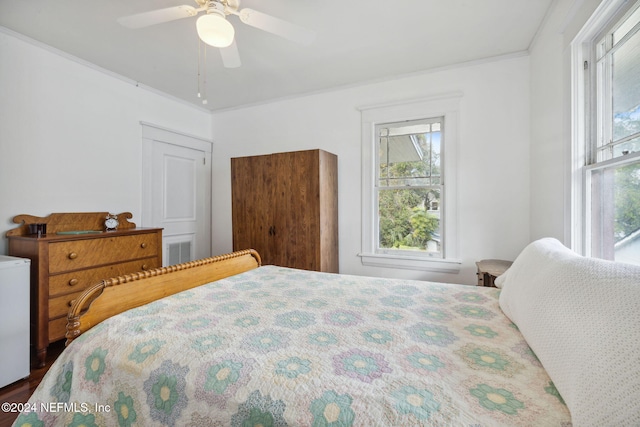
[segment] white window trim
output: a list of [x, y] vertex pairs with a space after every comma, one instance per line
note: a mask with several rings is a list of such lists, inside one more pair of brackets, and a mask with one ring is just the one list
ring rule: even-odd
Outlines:
[[[588, 92], [586, 76], [592, 77], [592, 73], [585, 73], [585, 61], [591, 67], [595, 66], [596, 61], [593, 53], [593, 45], [598, 42], [597, 38], [610, 23], [613, 18], [617, 16], [621, 8], [628, 4], [628, 0], [603, 0], [595, 11], [571, 43], [571, 131], [570, 178], [571, 210], [568, 226], [572, 250], [589, 257], [590, 247], [588, 228], [589, 220], [588, 197], [586, 190], [588, 186], [588, 175], [593, 168], [587, 168], [588, 147], [585, 142], [591, 138], [589, 131], [588, 105], [595, 103], [594, 94]], [[593, 80], [588, 87], [595, 87]]]
[[[360, 257], [363, 265], [381, 267], [431, 271], [450, 273], [459, 273], [462, 261], [458, 259], [457, 208], [457, 155], [460, 100], [463, 94], [459, 92], [452, 92], [416, 99], [359, 107], [362, 119], [362, 240]], [[443, 235], [445, 239], [443, 258], [432, 258], [400, 254], [376, 253], [375, 246], [375, 215], [374, 192], [376, 155], [374, 131], [376, 125], [380, 124], [421, 119], [444, 116], [445, 138], [443, 155], [444, 161], [444, 194], [445, 206], [443, 207], [444, 223]]]

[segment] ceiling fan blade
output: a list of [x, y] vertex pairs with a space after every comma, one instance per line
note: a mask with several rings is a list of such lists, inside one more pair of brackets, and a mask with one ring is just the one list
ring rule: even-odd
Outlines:
[[305, 45], [311, 44], [315, 39], [315, 32], [283, 20], [249, 8], [245, 8], [239, 11], [238, 15], [243, 23], [274, 34], [295, 42]]
[[225, 48], [219, 48], [223, 64], [225, 68], [236, 68], [240, 67], [241, 63], [240, 58], [235, 39], [234, 39], [231, 45]]
[[132, 29], [137, 29], [175, 20], [194, 16], [204, 9], [197, 9], [191, 6], [184, 5], [150, 11], [118, 18], [117, 22], [123, 26]]

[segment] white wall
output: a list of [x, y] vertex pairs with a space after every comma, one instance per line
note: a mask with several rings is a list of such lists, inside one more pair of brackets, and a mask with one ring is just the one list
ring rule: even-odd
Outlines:
[[12, 33], [0, 31], [0, 235], [0, 254], [7, 251], [6, 231], [17, 226], [10, 221], [17, 214], [44, 216], [54, 212], [127, 211], [133, 212], [133, 222], [140, 224], [142, 144], [140, 120], [208, 139], [212, 137], [211, 114], [207, 112], [139, 87], [72, 60], [53, 51], [15, 37]]
[[531, 59], [531, 172], [531, 238], [554, 237], [562, 241], [567, 245], [571, 245], [571, 150], [571, 56], [570, 43], [602, 0], [556, 0], [530, 51]]
[[[511, 57], [408, 76], [387, 81], [347, 88], [218, 113], [213, 115], [214, 144], [213, 232], [214, 254], [232, 250], [231, 215], [230, 162], [232, 157], [319, 148], [337, 154], [339, 165], [339, 215], [340, 273], [423, 279], [472, 284], [476, 282], [475, 261], [486, 258], [513, 259], [529, 241], [529, 99], [529, 57], [522, 54]], [[357, 255], [361, 250], [361, 121], [357, 107], [458, 91], [462, 92], [458, 168], [460, 257], [464, 263], [460, 274], [438, 274], [419, 271], [364, 267]]]
[[[53, 51], [0, 31], [0, 234], [14, 227], [11, 217], [24, 213], [45, 216], [53, 212], [108, 211], [131, 211], [139, 222], [141, 207], [141, 153], [140, 120], [217, 141], [214, 145], [213, 230], [214, 253], [227, 252], [232, 249], [230, 195], [230, 157], [319, 148], [339, 155], [340, 259], [342, 273], [400, 277], [467, 283], [475, 283], [475, 261], [484, 258], [513, 259], [530, 240], [530, 190], [529, 173], [530, 95], [529, 56], [520, 55], [430, 72], [213, 114], [152, 92], [69, 59]], [[356, 107], [457, 91], [462, 92], [458, 170], [460, 255], [464, 265], [460, 274], [436, 274], [407, 270], [395, 270], [362, 266], [359, 257], [361, 237], [360, 196], [360, 114]], [[0, 253], [6, 253], [6, 238], [0, 239]]]

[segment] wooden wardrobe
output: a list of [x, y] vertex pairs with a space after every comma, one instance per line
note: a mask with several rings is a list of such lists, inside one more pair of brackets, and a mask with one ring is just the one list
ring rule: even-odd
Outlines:
[[287, 267], [326, 272], [338, 272], [338, 197], [337, 156], [321, 149], [236, 158], [231, 159], [233, 250], [253, 248], [261, 255], [263, 263]]

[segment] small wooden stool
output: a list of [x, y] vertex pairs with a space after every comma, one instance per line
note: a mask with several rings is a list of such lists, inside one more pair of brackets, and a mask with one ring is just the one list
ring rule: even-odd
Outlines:
[[492, 259], [487, 259], [476, 262], [477, 268], [478, 286], [495, 287], [494, 281], [496, 277], [502, 274], [512, 265], [511, 261]]

